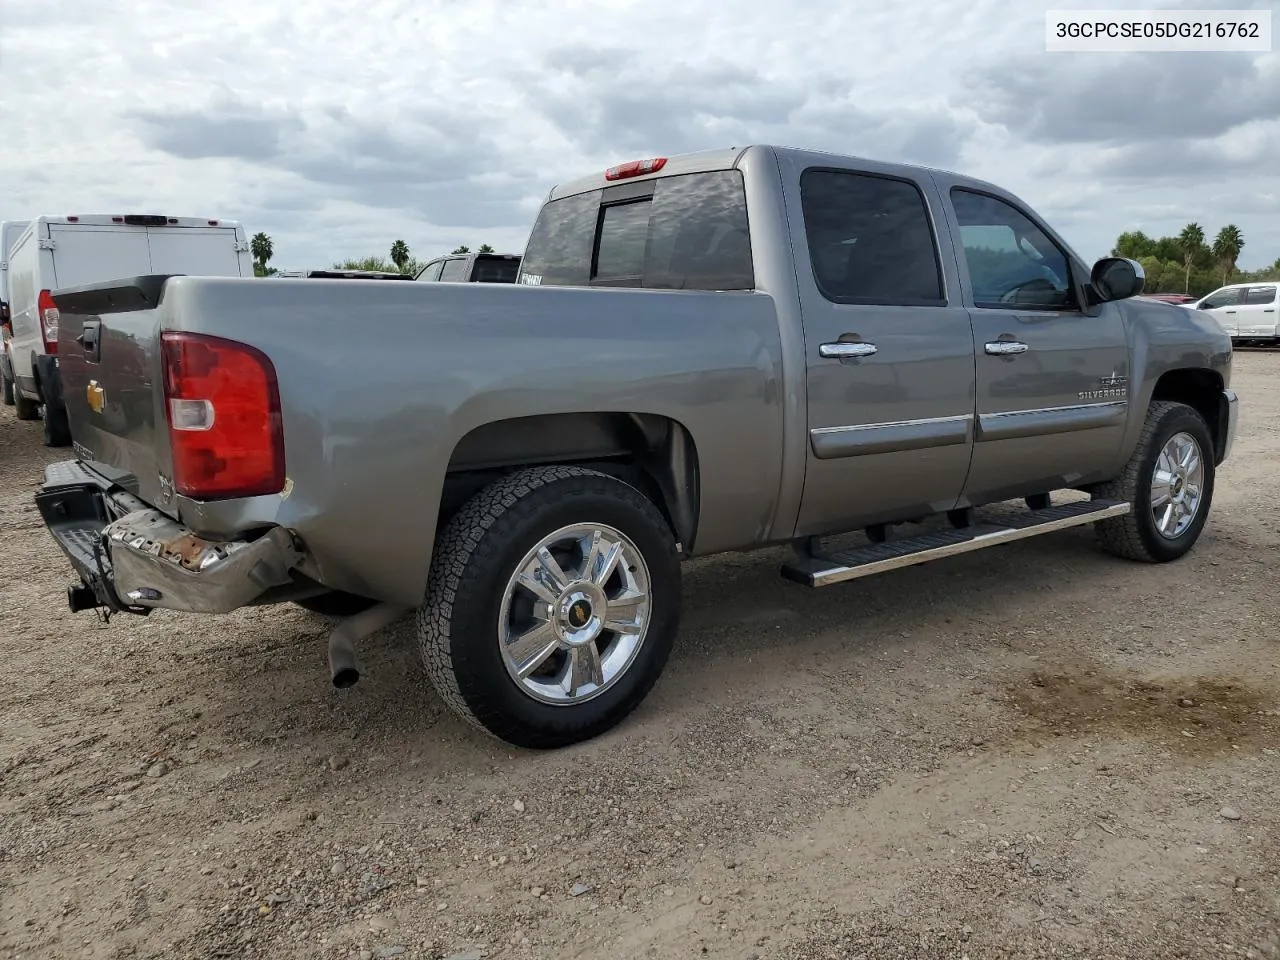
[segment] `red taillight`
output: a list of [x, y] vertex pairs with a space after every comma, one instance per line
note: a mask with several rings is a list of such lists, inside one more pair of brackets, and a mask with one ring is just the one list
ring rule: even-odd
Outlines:
[[611, 181], [649, 174], [660, 171], [668, 160], [662, 157], [645, 160], [633, 161], [615, 166], [606, 170], [605, 179]]
[[184, 496], [204, 500], [278, 494], [285, 482], [284, 447], [278, 388], [273, 365], [263, 353], [245, 344], [207, 335], [179, 332], [162, 333], [165, 396], [172, 451], [175, 489]]
[[50, 291], [46, 289], [39, 292], [37, 306], [42, 337], [46, 354], [52, 355], [58, 352], [58, 332], [60, 317], [60, 312], [53, 300]]

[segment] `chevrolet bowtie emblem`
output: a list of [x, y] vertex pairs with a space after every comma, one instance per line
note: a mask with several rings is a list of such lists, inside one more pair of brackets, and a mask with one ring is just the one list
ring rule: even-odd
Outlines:
[[105, 393], [103, 389], [96, 380], [91, 380], [86, 388], [86, 397], [89, 408], [95, 413], [101, 414], [105, 404]]

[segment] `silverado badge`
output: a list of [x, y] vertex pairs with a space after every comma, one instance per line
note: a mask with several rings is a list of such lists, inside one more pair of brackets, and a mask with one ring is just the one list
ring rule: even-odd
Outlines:
[[86, 397], [89, 408], [95, 413], [101, 414], [105, 404], [105, 394], [103, 389], [99, 383], [95, 380], [91, 380], [86, 388]]
[[1078, 398], [1087, 400], [1102, 399], [1123, 399], [1127, 397], [1127, 377], [1118, 375], [1113, 369], [1112, 375], [1102, 377], [1098, 379], [1099, 389], [1078, 392]]

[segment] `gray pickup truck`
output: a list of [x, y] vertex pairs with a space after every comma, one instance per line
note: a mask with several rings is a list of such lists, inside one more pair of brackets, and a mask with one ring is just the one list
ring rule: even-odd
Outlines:
[[[1022, 200], [995, 186], [938, 170], [761, 146], [626, 163], [552, 190], [535, 221], [516, 284], [265, 283], [253, 280], [154, 276], [59, 291], [61, 361], [77, 459], [50, 466], [36, 503], [77, 574], [70, 607], [145, 614], [155, 608], [211, 613], [282, 601], [343, 615], [328, 639], [333, 682], [344, 687], [359, 678], [354, 644], [412, 609], [425, 671], [447, 703], [479, 728], [519, 746], [554, 747], [601, 734], [637, 707], [661, 673], [679, 626], [682, 559], [776, 544], [794, 547], [782, 575], [815, 587], [1090, 523], [1106, 552], [1141, 561], [1174, 561], [1199, 538], [1237, 423], [1229, 338], [1211, 317], [1141, 298], [1141, 267], [1119, 258], [1087, 265]], [[356, 319], [370, 335], [336, 358], [330, 334]]]

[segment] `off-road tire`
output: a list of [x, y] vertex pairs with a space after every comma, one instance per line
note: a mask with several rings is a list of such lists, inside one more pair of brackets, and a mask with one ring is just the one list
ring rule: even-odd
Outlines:
[[55, 409], [45, 405], [44, 410], [43, 436], [45, 446], [53, 448], [71, 446], [72, 438], [66, 407], [60, 407]]
[[298, 606], [318, 615], [343, 618], [355, 615], [373, 607], [376, 601], [342, 591], [330, 591], [325, 593], [292, 601]]
[[[464, 720], [489, 734], [517, 746], [538, 749], [556, 748], [593, 738], [617, 725], [640, 704], [662, 673], [678, 629], [681, 597], [680, 565], [671, 528], [654, 504], [630, 484], [599, 472], [567, 465], [523, 469], [491, 484], [473, 496], [446, 525], [437, 542], [424, 603], [416, 614], [420, 654], [428, 676], [444, 701]], [[521, 689], [506, 670], [499, 647], [498, 619], [508, 582], [520, 560], [540, 539], [569, 524], [589, 522], [608, 524], [629, 537], [647, 565], [652, 606], [649, 628], [635, 659], [617, 681], [594, 698], [572, 705], [552, 705], [536, 700]]]
[[11, 406], [15, 406], [15, 392], [14, 383], [6, 376], [0, 372], [0, 390], [4, 405]]
[[[1151, 403], [1138, 441], [1128, 462], [1119, 477], [1092, 489], [1093, 499], [1125, 500], [1132, 507], [1129, 514], [1100, 521], [1094, 525], [1102, 549], [1111, 555], [1142, 562], [1162, 563], [1178, 559], [1192, 548], [1201, 534], [1211, 507], [1215, 481], [1214, 446], [1210, 430], [1204, 419], [1194, 408], [1178, 402], [1156, 401]], [[1204, 467], [1203, 497], [1193, 522], [1175, 540], [1162, 536], [1156, 527], [1150, 504], [1150, 487], [1156, 459], [1169, 439], [1179, 432], [1187, 432], [1197, 441]]]
[[38, 401], [27, 398], [20, 392], [15, 381], [14, 388], [14, 404], [16, 408], [16, 416], [18, 420], [31, 421], [39, 419], [40, 415], [40, 405]]

